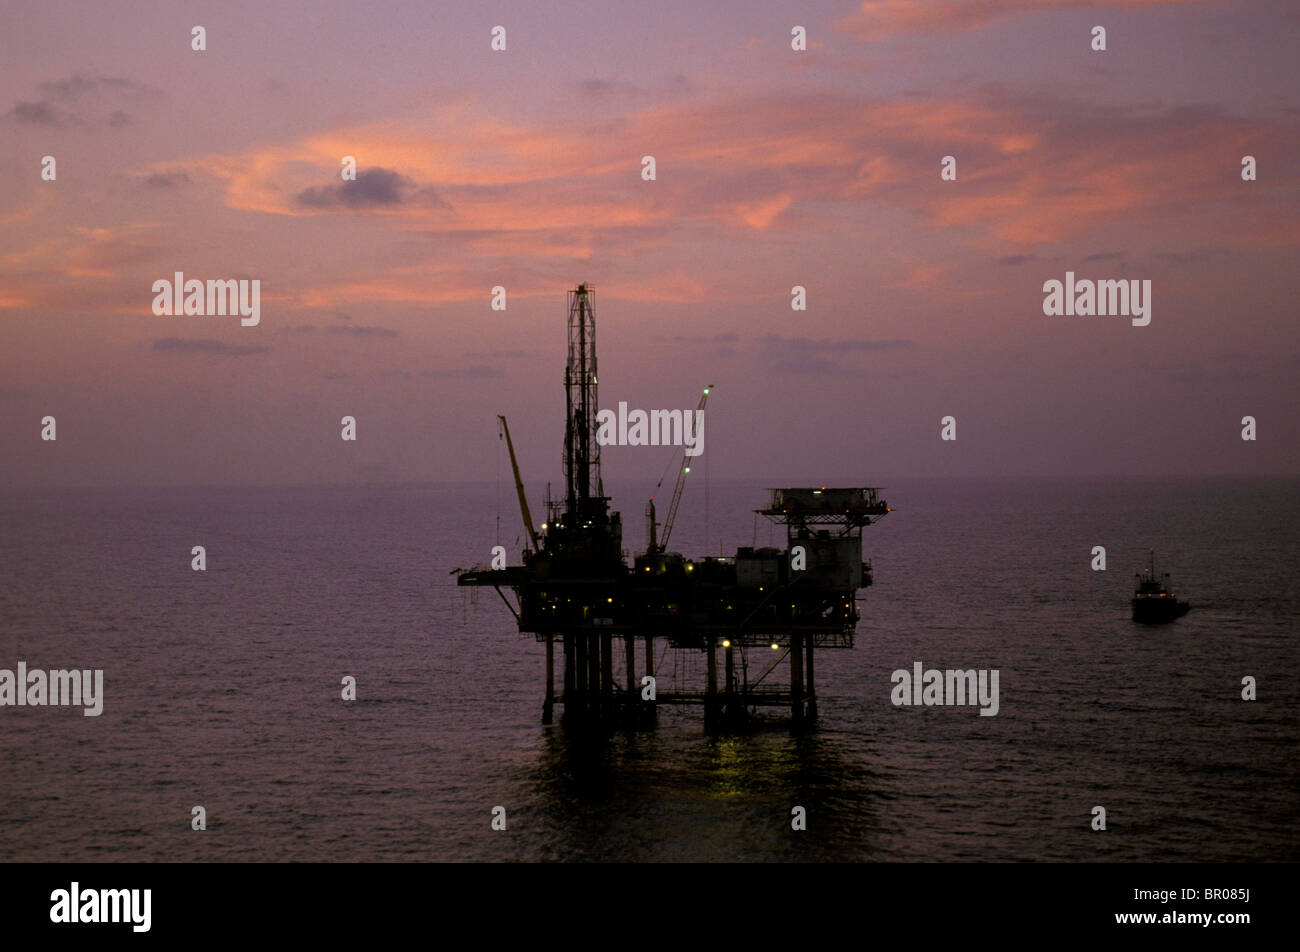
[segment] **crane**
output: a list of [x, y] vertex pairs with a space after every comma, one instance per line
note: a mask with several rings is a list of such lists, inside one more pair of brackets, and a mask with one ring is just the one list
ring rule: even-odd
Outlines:
[[505, 415], [498, 415], [502, 433], [508, 449], [523, 521], [534, 551], [540, 550], [539, 539], [533, 523], [510, 434]]
[[[685, 480], [691, 469], [683, 447], [682, 465], [677, 477], [667, 516], [663, 523], [662, 539], [658, 538], [655, 514], [654, 497], [649, 500], [646, 511], [648, 527], [648, 552], [653, 553], [665, 551], [673, 527], [684, 488]], [[705, 387], [696, 410], [696, 420], [701, 419], [710, 393], [715, 386], [711, 384]], [[656, 486], [656, 493], [661, 486], [669, 467], [667, 467]], [[677, 458], [675, 453], [668, 465]]]

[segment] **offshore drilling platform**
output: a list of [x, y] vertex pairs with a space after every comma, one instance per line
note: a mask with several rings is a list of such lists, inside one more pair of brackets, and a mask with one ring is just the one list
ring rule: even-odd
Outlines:
[[[565, 727], [653, 724], [658, 704], [703, 704], [706, 730], [744, 725], [759, 706], [787, 706], [794, 726], [804, 727], [816, 721], [815, 649], [852, 648], [857, 620], [856, 593], [872, 583], [870, 563], [862, 561], [862, 529], [891, 511], [876, 488], [789, 488], [772, 490], [765, 506], [755, 511], [786, 528], [786, 547], [740, 547], [733, 558], [688, 559], [666, 549], [690, 465], [684, 457], [661, 533], [652, 499], [647, 508], [647, 549], [629, 566], [622, 545], [622, 520], [603, 491], [597, 435], [597, 368], [592, 290], [584, 284], [569, 292], [563, 500], [547, 500], [547, 518], [539, 533], [533, 525], [507, 426], [501, 417], [528, 541], [520, 565], [494, 569], [457, 570], [459, 586], [493, 586], [514, 614], [521, 632], [531, 633], [546, 646], [546, 680], [542, 722], [552, 724], [555, 704], [562, 704]], [[656, 647], [663, 651], [703, 653], [705, 674], [703, 690], [657, 689]], [[761, 675], [750, 681], [746, 652], [758, 648], [769, 661]], [[555, 644], [563, 648], [561, 693], [555, 691]], [[518, 607], [512, 604], [502, 589], [514, 590]], [[705, 389], [699, 406], [701, 414], [711, 388]], [[789, 669], [783, 684], [778, 684], [781, 666]], [[614, 642], [623, 642], [620, 660]]]

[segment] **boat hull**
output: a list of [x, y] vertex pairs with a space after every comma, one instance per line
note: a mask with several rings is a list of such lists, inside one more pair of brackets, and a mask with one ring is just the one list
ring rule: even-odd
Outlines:
[[1159, 624], [1172, 621], [1186, 614], [1190, 609], [1189, 603], [1166, 597], [1161, 598], [1136, 598], [1132, 600], [1132, 613], [1133, 621], [1145, 624]]

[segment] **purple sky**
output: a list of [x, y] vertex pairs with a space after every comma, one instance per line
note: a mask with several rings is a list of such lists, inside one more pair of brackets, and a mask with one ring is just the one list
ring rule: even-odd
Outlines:
[[[565, 291], [582, 280], [595, 285], [602, 406], [694, 408], [701, 386], [713, 382], [705, 435], [712, 476], [867, 483], [927, 475], [1260, 474], [1300, 472], [1296, 298], [1300, 155], [1300, 6], [1224, 0], [784, 3], [494, 3], [480, 13], [462, 4], [258, 3], [41, 4], [3, 17], [0, 55], [0, 485], [268, 483], [493, 479], [496, 462], [495, 414], [506, 413], [531, 487], [561, 476]], [[1152, 321], [1044, 316], [1042, 283], [1070, 270], [1082, 278], [1151, 280]], [[179, 271], [196, 278], [258, 278], [262, 318], [154, 316], [152, 283]], [[623, 447], [604, 451], [607, 478], [663, 470], [663, 449]], [[343, 414], [358, 418], [358, 442], [338, 438]], [[940, 417], [957, 416], [958, 441], [940, 441]], [[958, 181], [940, 181], [941, 156], [957, 156]], [[1092, 25], [1107, 27], [1107, 52], [1089, 50]], [[357, 157], [359, 180], [342, 183], [341, 156]], [[40, 441], [40, 419], [57, 417], [58, 442]], [[791, 286], [807, 287], [808, 311], [790, 310]], [[1240, 180], [1244, 154], [1258, 158], [1258, 182]], [[794, 24], [808, 28], [809, 50], [789, 49]], [[1242, 416], [1258, 418], [1258, 441], [1240, 439]], [[508, 310], [489, 309], [492, 286], [507, 287]], [[489, 49], [494, 25], [507, 27], [507, 52]], [[207, 28], [207, 51], [189, 49], [193, 25]], [[57, 181], [40, 180], [43, 155], [56, 157]], [[640, 158], [656, 157], [657, 181], [642, 181]]]

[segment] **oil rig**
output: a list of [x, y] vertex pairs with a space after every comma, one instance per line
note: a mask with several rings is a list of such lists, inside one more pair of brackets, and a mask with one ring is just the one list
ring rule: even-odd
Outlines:
[[[758, 513], [786, 528], [786, 547], [740, 547], [733, 558], [707, 557], [691, 560], [667, 548], [691, 460], [684, 455], [668, 512], [660, 530], [652, 498], [647, 507], [647, 548], [629, 567], [622, 545], [622, 520], [603, 491], [597, 435], [597, 372], [593, 291], [584, 283], [568, 293], [564, 499], [546, 501], [547, 517], [539, 532], [534, 527], [505, 417], [500, 417], [528, 540], [520, 565], [456, 570], [458, 586], [493, 586], [514, 615], [520, 629], [546, 645], [546, 682], [541, 723], [552, 724], [556, 703], [562, 704], [565, 727], [652, 726], [658, 704], [703, 704], [706, 730], [744, 726], [760, 706], [788, 707], [793, 724], [801, 729], [816, 722], [815, 649], [852, 648], [858, 619], [857, 592], [872, 584], [871, 564], [862, 559], [862, 529], [891, 511], [876, 488], [774, 488]], [[657, 689], [656, 649], [704, 654], [704, 689]], [[769, 661], [760, 675], [750, 678], [747, 652], [754, 648]], [[563, 647], [561, 693], [555, 693], [555, 643]], [[702, 413], [712, 386], [704, 388], [698, 412]], [[503, 590], [514, 591], [517, 608]], [[789, 669], [781, 685], [779, 667]]]

